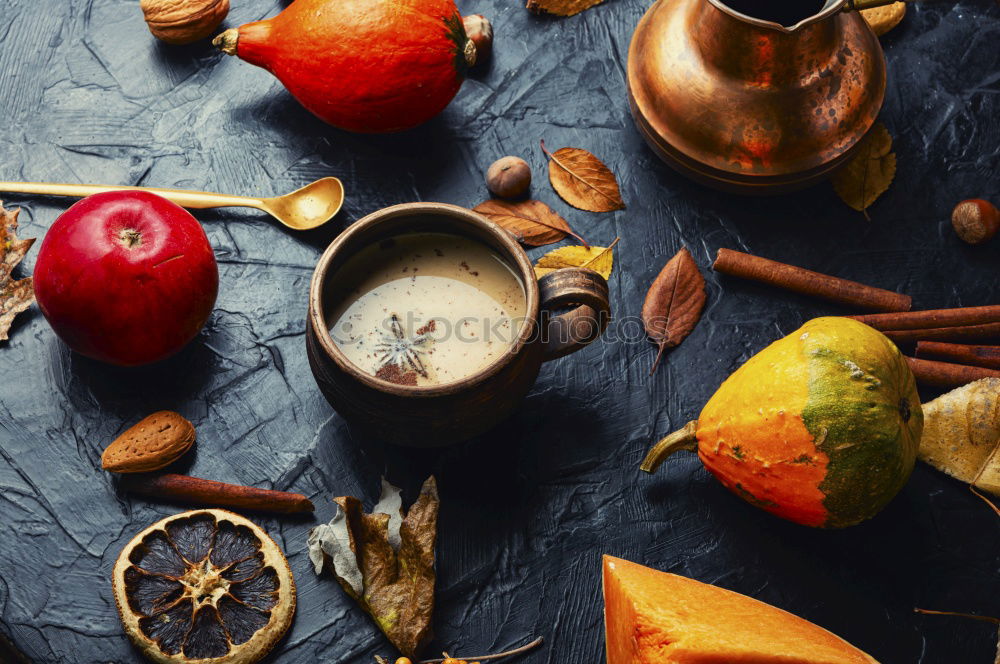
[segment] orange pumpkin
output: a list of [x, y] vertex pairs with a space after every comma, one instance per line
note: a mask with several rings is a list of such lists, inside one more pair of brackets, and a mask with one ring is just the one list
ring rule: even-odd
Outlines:
[[475, 63], [476, 47], [466, 35], [462, 18], [452, 0], [296, 0], [276, 17], [247, 24], [219, 35], [213, 43], [225, 52], [272, 72], [301, 104], [329, 124], [354, 132], [375, 133], [398, 131], [417, 126], [439, 113], [457, 93], [468, 67]]

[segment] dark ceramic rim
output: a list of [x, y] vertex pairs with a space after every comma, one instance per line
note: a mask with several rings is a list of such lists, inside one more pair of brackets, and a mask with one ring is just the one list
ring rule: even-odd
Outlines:
[[[342, 371], [368, 387], [383, 392], [402, 396], [435, 397], [464, 391], [484, 383], [499, 372], [519, 355], [535, 333], [539, 311], [539, 290], [532, 263], [525, 252], [509, 233], [480, 214], [459, 206], [442, 203], [421, 202], [400, 204], [377, 210], [354, 223], [333, 240], [319, 259], [311, 278], [309, 297], [309, 317], [315, 337], [324, 353]], [[495, 247], [500, 247], [512, 267], [516, 268], [524, 286], [526, 298], [525, 321], [515, 341], [504, 354], [472, 376], [441, 385], [421, 386], [401, 385], [375, 377], [350, 362], [331, 337], [324, 312], [324, 287], [331, 264], [339, 253], [353, 241], [381, 223], [401, 217], [427, 218], [432, 217], [443, 217], [473, 225], [495, 242]], [[402, 230], [392, 235], [402, 234], [408, 231]]]

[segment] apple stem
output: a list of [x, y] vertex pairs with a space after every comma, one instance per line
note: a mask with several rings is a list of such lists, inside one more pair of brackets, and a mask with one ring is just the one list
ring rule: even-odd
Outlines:
[[142, 236], [140, 232], [134, 229], [126, 228], [119, 233], [119, 240], [126, 248], [131, 249], [142, 245]]

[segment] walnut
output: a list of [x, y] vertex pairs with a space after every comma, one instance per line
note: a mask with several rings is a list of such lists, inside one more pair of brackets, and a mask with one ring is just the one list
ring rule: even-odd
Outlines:
[[151, 33], [160, 40], [172, 44], [188, 44], [205, 38], [212, 34], [229, 12], [229, 0], [140, 0], [140, 5]]

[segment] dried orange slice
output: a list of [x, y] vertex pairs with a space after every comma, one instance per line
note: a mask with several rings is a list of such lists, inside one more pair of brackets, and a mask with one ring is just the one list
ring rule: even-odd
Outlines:
[[185, 512], [160, 520], [137, 534], [120, 553], [113, 570], [113, 587], [119, 614], [126, 633], [147, 658], [159, 663], [251, 664], [265, 656], [288, 629], [295, 611], [296, 600], [293, 576], [279, 547], [261, 528], [242, 516], [217, 508]]

